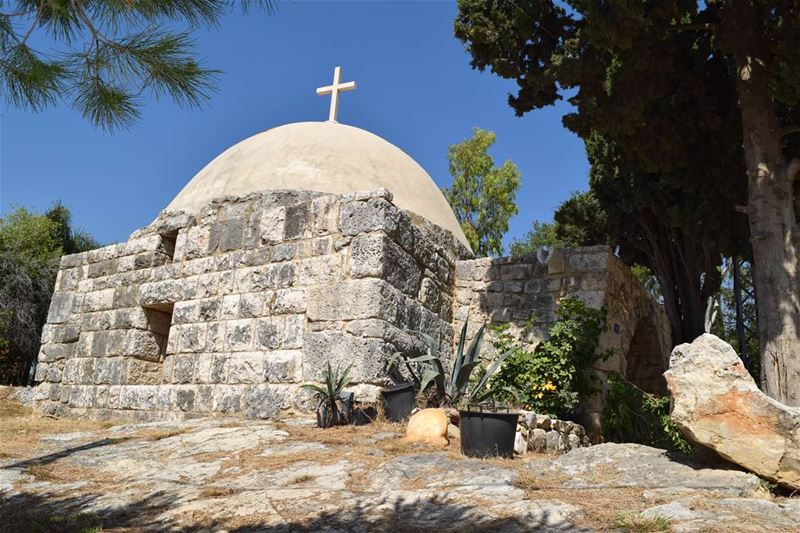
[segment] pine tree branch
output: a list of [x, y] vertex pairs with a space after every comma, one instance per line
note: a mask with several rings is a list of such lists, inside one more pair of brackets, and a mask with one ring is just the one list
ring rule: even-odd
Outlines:
[[677, 24], [668, 26], [667, 31], [712, 31], [716, 30], [720, 25], [716, 23], [686, 23], [684, 24]]

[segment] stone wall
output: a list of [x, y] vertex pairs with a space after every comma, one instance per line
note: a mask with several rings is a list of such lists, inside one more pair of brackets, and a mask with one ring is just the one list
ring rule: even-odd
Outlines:
[[[600, 351], [612, 350], [613, 354], [608, 360], [596, 362], [595, 368], [603, 379], [610, 372], [618, 372], [650, 393], [665, 393], [665, 383], [661, 375], [667, 367], [670, 345], [668, 322], [661, 306], [650, 296], [628, 268], [605, 245], [549, 251], [543, 250], [537, 255], [518, 258], [483, 258], [458, 261], [456, 265], [455, 297], [453, 314], [455, 331], [460, 331], [466, 319], [468, 323], [467, 341], [471, 340], [482, 323], [507, 324], [511, 333], [530, 351], [547, 336], [547, 332], [557, 319], [557, 304], [560, 299], [568, 297], [578, 298], [592, 308], [599, 309], [605, 306], [608, 312], [607, 330], [600, 337]], [[585, 405], [587, 429], [593, 434], [598, 434], [604, 398], [601, 394]]]
[[351, 375], [356, 383], [371, 385], [387, 384], [385, 362], [395, 351], [420, 352], [428, 348], [448, 359], [452, 344], [453, 291], [456, 260], [470, 254], [449, 233], [394, 206], [390, 192], [382, 191], [341, 196], [297, 191], [280, 191], [214, 200], [196, 219], [182, 213], [164, 213], [151, 225], [133, 234], [129, 241], [62, 258], [36, 372], [37, 396], [44, 410], [156, 419], [212, 412], [243, 412], [250, 417], [274, 417], [283, 408], [308, 408], [308, 396], [298, 389], [302, 381], [320, 381], [326, 362], [353, 364]]

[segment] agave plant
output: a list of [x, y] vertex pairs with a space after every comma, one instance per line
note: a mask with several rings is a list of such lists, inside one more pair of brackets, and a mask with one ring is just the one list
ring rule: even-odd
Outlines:
[[314, 384], [305, 384], [300, 387], [314, 392], [319, 401], [317, 408], [317, 421], [319, 426], [324, 428], [347, 423], [350, 415], [350, 404], [353, 398], [346, 398], [343, 394], [344, 388], [350, 384], [349, 376], [352, 364], [348, 365], [342, 372], [338, 366], [333, 370], [329, 362], [327, 362], [324, 378], [325, 387]]
[[[492, 376], [499, 370], [504, 360], [512, 353], [513, 349], [498, 355], [474, 385], [470, 388], [470, 379], [473, 372], [483, 360], [480, 355], [486, 324], [482, 324], [469, 346], [465, 349], [466, 337], [468, 324], [466, 320], [461, 331], [458, 347], [454, 358], [452, 370], [448, 379], [443, 361], [438, 357], [431, 354], [431, 350], [425, 355], [414, 357], [407, 357], [401, 354], [397, 354], [390, 360], [390, 364], [395, 364], [402, 359], [419, 390], [423, 391], [432, 383], [436, 386], [438, 397], [442, 399], [442, 406], [456, 405], [460, 403], [476, 403], [485, 402], [496, 394], [500, 389], [486, 389], [487, 385]], [[413, 363], [424, 363], [425, 365], [420, 377], [413, 370]]]

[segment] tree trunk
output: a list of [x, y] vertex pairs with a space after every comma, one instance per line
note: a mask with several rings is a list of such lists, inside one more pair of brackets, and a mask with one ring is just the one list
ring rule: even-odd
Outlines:
[[755, 284], [757, 296], [758, 326], [762, 365], [762, 388], [768, 395], [788, 405], [800, 405], [800, 285], [798, 281], [798, 255], [796, 237], [796, 225], [791, 183], [786, 162], [782, 153], [780, 128], [769, 89], [769, 53], [760, 24], [761, 15], [751, 2], [744, 1], [737, 5], [736, 20], [731, 29], [737, 32], [734, 40], [740, 44], [735, 52], [748, 183], [748, 212], [755, 271]]

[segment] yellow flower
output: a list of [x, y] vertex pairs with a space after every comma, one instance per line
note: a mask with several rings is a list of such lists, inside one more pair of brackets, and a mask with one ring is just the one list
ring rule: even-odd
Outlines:
[[539, 399], [543, 398], [544, 394], [545, 393], [540, 392], [535, 396]]
[[544, 385], [544, 389], [547, 390], [556, 390], [557, 387], [551, 382], [549, 381]]

